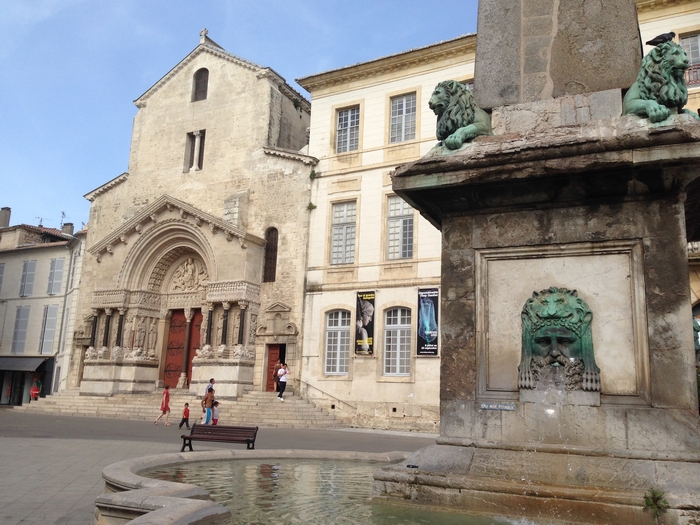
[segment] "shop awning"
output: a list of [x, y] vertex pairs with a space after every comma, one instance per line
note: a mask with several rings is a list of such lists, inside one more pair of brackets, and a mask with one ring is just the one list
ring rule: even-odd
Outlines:
[[0, 370], [9, 371], [20, 371], [33, 372], [48, 358], [42, 357], [0, 357]]

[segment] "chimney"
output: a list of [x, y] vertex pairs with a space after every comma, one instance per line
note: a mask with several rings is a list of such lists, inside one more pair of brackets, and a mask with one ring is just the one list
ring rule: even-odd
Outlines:
[[74, 231], [74, 227], [73, 223], [64, 223], [61, 228], [62, 232], [63, 233], [72, 236]]
[[4, 228], [9, 227], [11, 211], [11, 208], [7, 207], [4, 207], [0, 209], [0, 228]]

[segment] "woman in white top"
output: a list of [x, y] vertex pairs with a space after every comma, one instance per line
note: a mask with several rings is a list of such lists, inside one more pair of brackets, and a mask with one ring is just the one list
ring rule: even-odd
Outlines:
[[286, 363], [282, 363], [282, 367], [278, 370], [279, 384], [279, 393], [277, 397], [282, 401], [284, 401], [283, 394], [286, 388], [287, 376], [289, 372], [288, 368]]

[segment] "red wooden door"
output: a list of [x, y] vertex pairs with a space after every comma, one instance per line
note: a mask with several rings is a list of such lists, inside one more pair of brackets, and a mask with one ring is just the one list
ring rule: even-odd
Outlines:
[[268, 359], [266, 387], [266, 391], [271, 392], [275, 392], [274, 372], [274, 368], [277, 361], [280, 357], [280, 345], [268, 345]]
[[182, 369], [187, 322], [184, 314], [184, 310], [174, 310], [171, 316], [163, 379], [165, 386], [176, 387], [182, 371]]
[[191, 324], [190, 341], [190, 346], [188, 356], [188, 365], [187, 374], [188, 384], [190, 383], [192, 375], [192, 365], [193, 359], [196, 355], [195, 349], [200, 348], [200, 343], [201, 325], [203, 320], [203, 316], [201, 310], [196, 310]]

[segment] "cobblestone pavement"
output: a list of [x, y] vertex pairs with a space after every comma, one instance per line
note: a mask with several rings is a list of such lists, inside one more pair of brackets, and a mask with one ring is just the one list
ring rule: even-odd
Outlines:
[[[0, 410], [0, 519], [1, 525], [32, 524], [86, 525], [93, 523], [94, 499], [103, 492], [102, 470], [108, 465], [125, 459], [163, 453], [180, 452], [182, 430], [178, 429], [177, 424], [155, 426], [152, 422], [27, 414], [7, 408]], [[436, 435], [354, 429], [324, 430], [260, 428], [255, 449], [288, 449], [339, 450], [366, 452], [413, 451], [434, 443]], [[211, 443], [194, 447], [199, 450], [245, 446]]]

